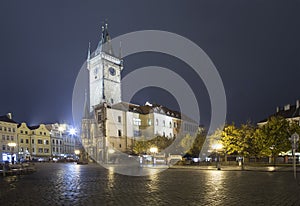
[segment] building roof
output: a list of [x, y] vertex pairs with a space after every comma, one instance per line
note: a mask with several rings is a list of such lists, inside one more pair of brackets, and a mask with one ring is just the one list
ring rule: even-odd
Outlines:
[[4, 116], [0, 116], [0, 121], [4, 122], [13, 123], [17, 124], [18, 123], [8, 117], [7, 115], [2, 115]]
[[121, 102], [107, 107], [111, 108], [126, 111], [134, 112], [136, 113], [143, 114], [158, 113], [166, 115], [172, 117], [176, 118], [181, 119], [181, 113], [177, 111], [173, 110], [170, 109], [164, 106], [157, 104], [150, 104], [142, 105], [142, 106], [130, 103], [125, 102]]
[[277, 109], [275, 113], [271, 115], [267, 118], [260, 121], [257, 123], [262, 123], [268, 121], [268, 119], [274, 116], [280, 116], [286, 119], [297, 118], [295, 117], [300, 117], [300, 106], [298, 100], [296, 104], [297, 105], [292, 105], [288, 104], [281, 108], [277, 107]]

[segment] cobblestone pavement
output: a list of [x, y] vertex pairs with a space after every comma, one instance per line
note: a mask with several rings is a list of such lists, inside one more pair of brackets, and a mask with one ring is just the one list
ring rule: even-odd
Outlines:
[[78, 165], [71, 163], [41, 163], [36, 164], [37, 172], [25, 176], [0, 178], [0, 206], [19, 205], [39, 205], [130, 205], [148, 206], [157, 205], [249, 205], [300, 205], [300, 180], [295, 180], [291, 171], [279, 172], [245, 171], [230, 171], [183, 169], [178, 168], [174, 169], [169, 169], [161, 173], [149, 176], [141, 177], [124, 176], [105, 169], [95, 164], [83, 165]]

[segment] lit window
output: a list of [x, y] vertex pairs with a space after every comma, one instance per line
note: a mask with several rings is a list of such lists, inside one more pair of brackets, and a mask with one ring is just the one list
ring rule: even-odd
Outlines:
[[134, 123], [133, 121], [134, 125], [140, 126], [138, 125], [141, 125], [141, 120], [136, 118], [133, 119]]
[[152, 123], [151, 119], [148, 119], [148, 125], [151, 126], [152, 124]]

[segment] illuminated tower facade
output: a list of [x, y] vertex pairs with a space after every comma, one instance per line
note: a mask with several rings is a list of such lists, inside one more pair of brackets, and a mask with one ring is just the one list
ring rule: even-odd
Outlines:
[[88, 51], [87, 68], [89, 71], [89, 79], [90, 101], [90, 112], [92, 112], [94, 107], [100, 104], [105, 102], [109, 105], [115, 104], [121, 102], [121, 72], [123, 68], [122, 59], [115, 56], [112, 48], [111, 41], [108, 31], [108, 27], [107, 23], [102, 27], [101, 38], [96, 50], [91, 55]]

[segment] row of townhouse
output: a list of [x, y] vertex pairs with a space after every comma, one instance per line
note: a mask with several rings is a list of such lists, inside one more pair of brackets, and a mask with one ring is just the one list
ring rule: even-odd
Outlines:
[[18, 123], [12, 119], [12, 115], [10, 113], [0, 117], [0, 137], [1, 135], [0, 144], [0, 162], [7, 161], [11, 162], [27, 160], [48, 160], [54, 157], [58, 158], [62, 158], [70, 156], [74, 156], [74, 151], [78, 145], [77, 137], [75, 133], [70, 133], [71, 126], [66, 124], [42, 124], [35, 126], [29, 126], [24, 122]]

